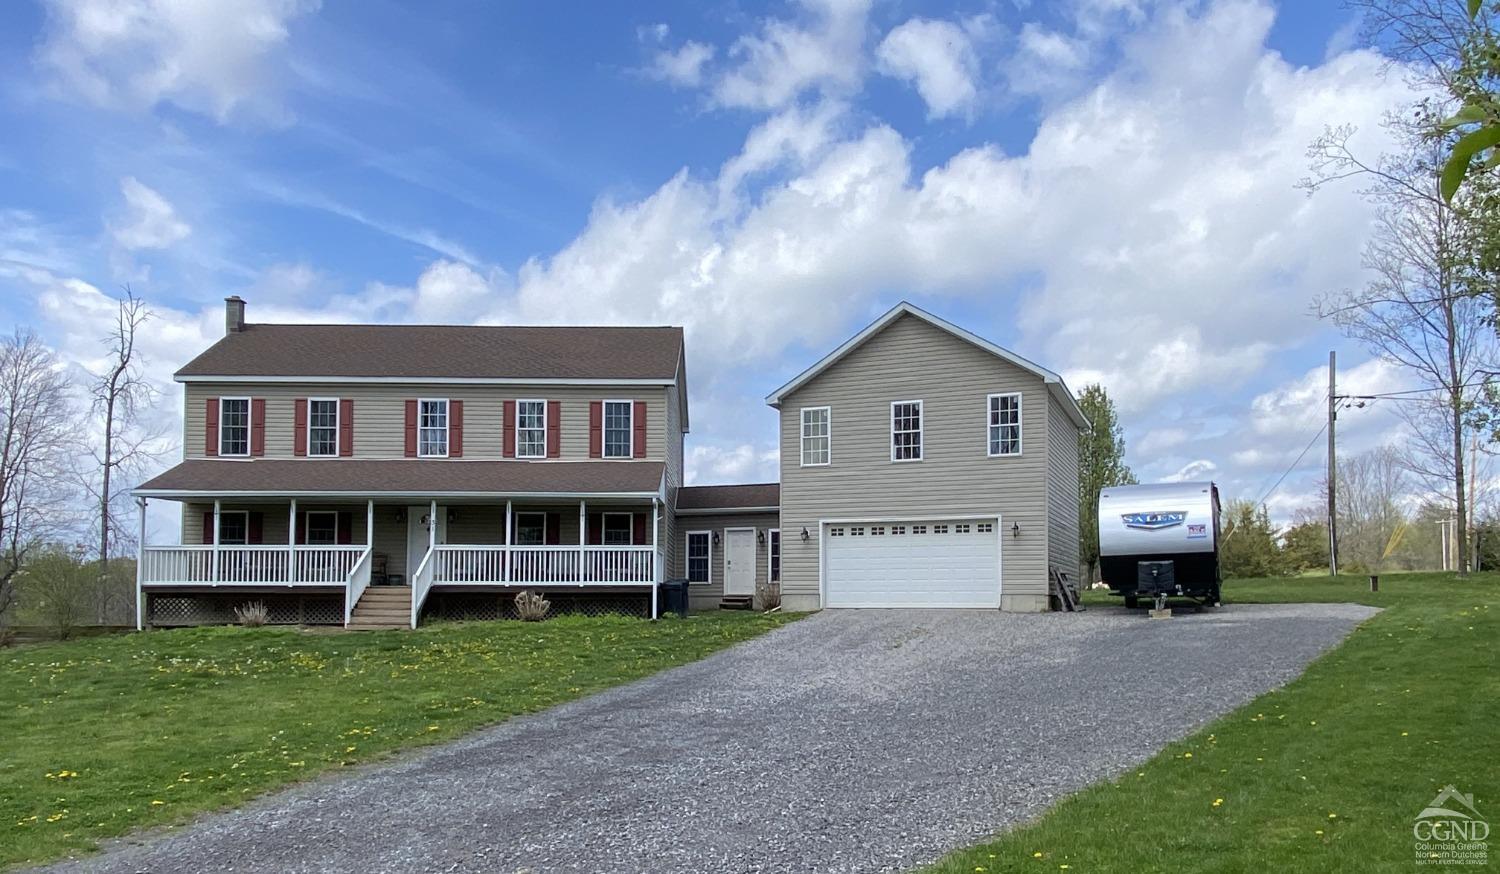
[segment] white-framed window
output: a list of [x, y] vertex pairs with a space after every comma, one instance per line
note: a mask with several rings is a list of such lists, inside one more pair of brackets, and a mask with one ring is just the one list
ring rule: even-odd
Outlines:
[[421, 399], [418, 403], [418, 457], [447, 457], [448, 451], [449, 399]]
[[337, 543], [338, 515], [336, 511], [307, 511], [304, 520], [305, 529], [304, 536], [305, 543], [309, 545], [333, 545]]
[[516, 404], [516, 456], [520, 458], [543, 458], [547, 457], [546, 401], [537, 399], [517, 399]]
[[781, 538], [779, 529], [768, 529], [768, 580], [773, 583], [780, 582], [781, 560]]
[[221, 510], [219, 514], [219, 543], [223, 545], [241, 545], [248, 544], [248, 511], [227, 511]]
[[526, 546], [533, 545], [544, 545], [546, 541], [546, 512], [516, 512], [513, 536], [514, 544]]
[[831, 464], [831, 411], [829, 406], [801, 408], [801, 466], [819, 466]]
[[603, 545], [631, 545], [633, 541], [633, 513], [606, 512], [602, 514], [602, 530], [601, 541]]
[[632, 425], [633, 401], [603, 401], [603, 458], [628, 458], [632, 456], [633, 429]]
[[922, 424], [923, 402], [919, 400], [891, 402], [891, 458], [892, 462], [911, 461], [919, 461], [923, 459], [922, 438]]
[[219, 399], [219, 456], [246, 456], [250, 455], [251, 401], [249, 397], [227, 397]]
[[710, 582], [710, 573], [712, 554], [711, 532], [705, 531], [688, 531], [686, 535], [686, 559], [685, 566], [687, 579], [691, 583], [706, 584]]
[[1021, 455], [1022, 450], [1021, 411], [1021, 393], [999, 393], [987, 395], [987, 439], [989, 456]]
[[307, 417], [307, 456], [337, 456], [339, 452], [338, 438], [339, 426], [338, 416], [339, 410], [339, 402], [337, 398], [309, 398], [308, 402]]

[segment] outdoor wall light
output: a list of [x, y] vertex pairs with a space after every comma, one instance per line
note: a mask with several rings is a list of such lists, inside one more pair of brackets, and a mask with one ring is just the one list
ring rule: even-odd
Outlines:
[[395, 513], [395, 521], [399, 523], [404, 523], [407, 518], [405, 510], [398, 508]]
[[800, 535], [801, 539], [805, 542], [809, 539], [809, 533], [805, 525], [801, 530]]
[[1013, 538], [1019, 538], [1021, 530], [1019, 524], [1014, 521], [1012, 525], [1011, 531]]
[[718, 545], [720, 541], [720, 535], [716, 530], [712, 535], [712, 541], [714, 545]]
[[760, 545], [764, 545], [765, 543], [766, 536], [764, 531], [757, 529], [757, 540]]

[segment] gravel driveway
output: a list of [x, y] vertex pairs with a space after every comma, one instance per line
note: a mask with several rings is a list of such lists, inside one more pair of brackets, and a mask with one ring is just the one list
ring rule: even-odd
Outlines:
[[[1114, 608], [1078, 614], [1015, 615], [988, 611], [827, 611], [694, 664], [485, 731], [447, 746], [289, 790], [180, 829], [111, 844], [104, 853], [58, 869], [119, 872], [157, 871], [414, 872], [457, 871], [745, 872], [898, 870], [929, 861], [1037, 813], [1060, 796], [1120, 771], [1212, 718], [1286, 681], [1375, 611], [1355, 605], [1233, 606], [1158, 622]], [[1141, 676], [1152, 664], [1169, 669], [1153, 681]]]

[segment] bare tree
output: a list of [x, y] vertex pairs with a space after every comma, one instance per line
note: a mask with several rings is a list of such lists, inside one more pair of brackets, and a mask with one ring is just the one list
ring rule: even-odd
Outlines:
[[112, 541], [120, 527], [115, 512], [117, 474], [135, 469], [143, 462], [156, 458], [152, 446], [158, 434], [139, 432], [140, 415], [156, 397], [156, 388], [142, 375], [136, 341], [140, 328], [151, 316], [144, 302], [126, 286], [124, 299], [119, 300], [115, 323], [104, 340], [109, 352], [107, 370], [95, 377], [90, 386], [94, 415], [98, 420], [103, 443], [93, 452], [98, 478], [88, 486], [98, 512], [98, 558], [101, 574], [107, 573]]
[[1400, 546], [1409, 526], [1409, 518], [1402, 504], [1411, 491], [1410, 475], [1400, 452], [1390, 447], [1381, 447], [1345, 459], [1339, 465], [1338, 515], [1341, 532], [1340, 554], [1348, 558], [1350, 564], [1372, 572], [1380, 572]]
[[34, 334], [20, 331], [0, 342], [0, 616], [7, 612], [15, 600], [15, 578], [31, 548], [66, 527], [69, 492], [66, 462], [74, 446], [75, 422], [68, 381], [54, 354]]
[[[1357, 176], [1371, 183], [1363, 192], [1376, 211], [1376, 224], [1364, 252], [1364, 264], [1374, 277], [1364, 288], [1325, 296], [1317, 303], [1317, 312], [1379, 356], [1400, 366], [1424, 388], [1426, 399], [1411, 397], [1399, 407], [1412, 432], [1411, 468], [1431, 488], [1451, 495], [1457, 520], [1461, 574], [1467, 571], [1468, 497], [1466, 483], [1467, 417], [1495, 360], [1495, 335], [1488, 323], [1489, 304], [1475, 271], [1465, 268], [1466, 213], [1440, 196], [1436, 169], [1443, 156], [1443, 142], [1430, 135], [1441, 107], [1420, 105], [1386, 123], [1406, 147], [1369, 163], [1351, 149], [1352, 127], [1332, 128], [1309, 148], [1315, 176], [1302, 184], [1312, 191], [1332, 181]], [[1445, 426], [1436, 430], [1430, 427], [1433, 410], [1441, 414]]]

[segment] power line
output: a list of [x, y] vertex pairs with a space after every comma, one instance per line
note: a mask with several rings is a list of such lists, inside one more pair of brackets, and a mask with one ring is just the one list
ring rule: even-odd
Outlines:
[[1255, 502], [1255, 506], [1261, 506], [1286, 478], [1300, 463], [1316, 442], [1326, 431], [1328, 427], [1326, 421], [1312, 437], [1298, 456], [1286, 469], [1263, 495]]

